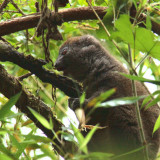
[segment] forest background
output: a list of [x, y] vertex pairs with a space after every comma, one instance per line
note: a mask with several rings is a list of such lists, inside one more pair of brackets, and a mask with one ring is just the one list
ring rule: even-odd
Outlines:
[[[80, 96], [81, 102], [83, 102], [85, 94], [83, 94], [81, 85], [66, 77], [54, 69], [54, 63], [58, 55], [60, 46], [70, 37], [88, 34], [92, 35], [99, 39], [104, 47], [119, 60], [130, 70], [130, 74], [128, 78], [145, 82], [151, 93], [149, 96], [144, 99], [142, 107], [148, 108], [160, 101], [160, 89], [159, 91], [160, 80], [160, 4], [159, 0], [82, 0], [45, 0], [40, 1], [32, 0], [1, 0], [0, 3], [0, 159], [10, 160], [25, 159], [83, 159], [87, 158], [110, 159], [115, 159], [114, 155], [101, 153], [88, 153], [87, 144], [97, 128], [93, 126], [87, 137], [83, 137], [77, 128], [77, 122], [74, 114], [68, 107], [68, 98], [71, 97], [75, 98]], [[134, 97], [124, 98], [112, 101], [113, 106], [116, 107], [121, 103], [125, 104], [136, 103], [140, 97], [137, 97], [135, 92]], [[160, 127], [160, 118], [158, 118], [154, 128], [153, 133]], [[106, 92], [103, 96], [108, 97], [110, 93]], [[77, 147], [79, 152], [74, 152]]]

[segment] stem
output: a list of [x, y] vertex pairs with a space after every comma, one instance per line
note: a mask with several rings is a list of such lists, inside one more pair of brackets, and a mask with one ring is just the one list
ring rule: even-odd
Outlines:
[[154, 44], [148, 52], [142, 59], [139, 63], [135, 68], [135, 70], [139, 67], [148, 56], [149, 55], [151, 51], [157, 43], [158, 41], [154, 43]]
[[135, 68], [136, 71], [137, 69], [144, 61], [148, 56], [148, 54], [146, 54], [138, 64]]
[[[140, 113], [139, 105], [138, 100], [135, 105], [137, 106], [135, 106], [136, 110], [136, 113], [138, 124], [139, 129], [140, 133], [140, 137], [142, 145], [143, 146], [144, 144], [144, 156], [145, 160], [149, 160], [148, 153], [148, 146], [146, 144], [145, 133], [144, 135], [143, 125]], [[133, 96], [137, 97], [137, 94], [135, 82], [136, 81], [132, 80], [132, 86], [133, 92]], [[128, 45], [129, 51], [130, 64], [133, 68], [133, 63], [131, 50], [130, 45]]]

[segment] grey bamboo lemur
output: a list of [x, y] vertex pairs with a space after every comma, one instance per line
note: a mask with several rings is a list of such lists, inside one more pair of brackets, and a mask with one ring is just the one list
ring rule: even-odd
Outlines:
[[[122, 97], [132, 96], [132, 88], [131, 81], [118, 73], [119, 72], [128, 73], [126, 69], [102, 47], [98, 40], [93, 37], [89, 35], [85, 35], [68, 39], [61, 47], [59, 53], [55, 66], [59, 71], [64, 71], [64, 75], [67, 75], [76, 80], [82, 83], [86, 93], [86, 97], [85, 104], [102, 93], [112, 88], [116, 88], [116, 93], [110, 99]], [[90, 116], [90, 120], [86, 123], [89, 125], [94, 125], [98, 124], [102, 127], [107, 126], [106, 128], [97, 130], [88, 145], [89, 151], [105, 152], [112, 153], [118, 155], [134, 150], [142, 146], [140, 138], [139, 127], [138, 127], [136, 114], [135, 105], [125, 105], [112, 108], [97, 108]], [[147, 110], [141, 110], [141, 114], [143, 126], [144, 131], [146, 139], [146, 143], [148, 146], [150, 160], [154, 160], [156, 157], [158, 151], [160, 140], [159, 134], [158, 130], [152, 137], [152, 133], [154, 125], [159, 113], [159, 109], [156, 104]], [[118, 160], [144, 160], [143, 149], [136, 152], [125, 156], [119, 157]], [[137, 94], [140, 95], [146, 95], [148, 94], [145, 88], [138, 82], [136, 82]], [[72, 99], [70, 101], [70, 107], [74, 110], [79, 106], [79, 102], [78, 98]], [[88, 133], [83, 132], [84, 136]], [[88, 108], [86, 112], [88, 112]]]

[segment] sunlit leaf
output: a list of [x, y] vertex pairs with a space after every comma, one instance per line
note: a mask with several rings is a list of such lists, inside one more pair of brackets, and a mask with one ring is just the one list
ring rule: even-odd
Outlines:
[[8, 131], [8, 130], [1, 128], [0, 129], [0, 135], [5, 135]]
[[83, 92], [83, 93], [80, 97], [80, 104], [83, 104], [85, 100], [85, 95], [86, 97], [85, 92]]
[[55, 153], [54, 151], [53, 153], [53, 150], [49, 145], [43, 144], [42, 143], [41, 148], [43, 152], [54, 160], [59, 160], [59, 156], [58, 158], [57, 155]]
[[62, 135], [65, 140], [73, 142], [74, 141], [74, 137], [73, 134], [72, 134], [68, 132], [63, 132]]
[[15, 105], [19, 98], [21, 94], [21, 92], [17, 94], [9, 99], [9, 101], [3, 106], [2, 107], [0, 110], [0, 119], [6, 118], [5, 117], [9, 112], [12, 106]]
[[149, 104], [149, 101], [151, 101], [153, 96], [158, 95], [156, 94], [160, 94], [160, 90], [155, 91], [152, 95], [147, 96], [143, 101], [141, 106], [141, 110], [148, 102]]
[[[31, 135], [29, 132], [29, 134], [24, 137], [26, 137], [25, 141], [32, 140], [36, 141], [37, 142], [50, 143], [52, 140], [46, 137], [37, 135], [33, 135], [33, 132]], [[21, 142], [24, 143], [26, 142]]]
[[152, 26], [151, 19], [149, 14], [147, 14], [146, 23], [146, 25], [147, 29], [151, 30]]
[[82, 155], [81, 153], [81, 155], [77, 155], [76, 154], [75, 159], [84, 159], [82, 158], [86, 159], [99, 160], [110, 160], [110, 158], [114, 155], [110, 153], [97, 152], [93, 152], [91, 153], [90, 153], [86, 155]]
[[[82, 146], [83, 142], [84, 142], [84, 138], [79, 129], [77, 129], [72, 123], [71, 125], [72, 129], [74, 132], [74, 134], [78, 141], [80, 146]], [[87, 154], [88, 152], [87, 146], [84, 146], [82, 149], [83, 152]]]
[[158, 118], [159, 119], [157, 119], [155, 124], [154, 127], [152, 135], [160, 128], [160, 114]]
[[115, 27], [116, 27], [118, 31], [112, 35], [115, 37], [116, 36], [120, 37], [123, 41], [124, 41], [130, 44], [134, 44], [134, 39], [132, 27], [129, 16], [124, 14], [122, 15], [121, 15], [119, 19], [115, 22]]
[[[7, 147], [5, 147], [1, 142], [0, 148], [0, 152], [5, 154], [9, 156], [9, 158], [11, 154], [10, 153], [10, 152]], [[16, 158], [14, 157], [13, 155], [14, 159]]]
[[145, 148], [143, 147], [145, 146], [141, 147], [140, 147], [131, 151], [128, 152], [114, 157], [114, 159], [119, 159], [121, 157], [125, 157], [123, 156], [130, 155], [131, 154], [131, 157], [133, 152], [134, 153], [139, 151]]
[[83, 143], [81, 144], [79, 148], [80, 150], [84, 148], [82, 147], [85, 147], [88, 143], [92, 137], [95, 132], [97, 128], [97, 126], [94, 126], [93, 129], [90, 130], [90, 131], [84, 139]]
[[97, 106], [100, 107], [105, 107], [103, 108], [114, 107], [124, 105], [129, 105], [134, 103], [145, 97], [146, 96], [139, 96], [137, 97], [128, 97], [118, 98], [108, 101], [102, 103]]
[[145, 110], [146, 110], [151, 107], [157, 104], [160, 100], [160, 96], [157, 97], [150, 102], [145, 108]]
[[44, 117], [34, 110], [32, 108], [28, 107], [31, 112], [42, 125], [46, 128], [50, 130], [54, 129], [53, 128], [53, 127]]
[[27, 144], [23, 144], [19, 143], [15, 137], [11, 134], [9, 134], [13, 147], [14, 146], [19, 150], [17, 151], [15, 156], [18, 158], [19, 158], [19, 156], [23, 153], [25, 148], [26, 148]]
[[121, 73], [120, 74], [132, 80], [137, 80], [138, 81], [152, 83], [158, 85], [160, 85], [160, 81], [152, 80], [141, 77], [139, 77], [127, 74]]
[[118, 31], [114, 32], [112, 35], [113, 38], [118, 38], [118, 37], [125, 42], [130, 44], [132, 48], [136, 49], [136, 50], [144, 52], [153, 57], [159, 60], [160, 60], [160, 42], [158, 41], [156, 41], [156, 37], [154, 33], [152, 31], [145, 28], [135, 27], [132, 24], [131, 26], [130, 18], [128, 15], [124, 14], [122, 15], [121, 15], [119, 19], [115, 22], [115, 26]]
[[14, 160], [14, 159], [6, 155], [7, 154], [0, 153], [0, 159], [3, 160]]
[[159, 41], [155, 41], [155, 37], [154, 33], [149, 30], [148, 30], [144, 28], [137, 28], [135, 32], [136, 36], [135, 37], [136, 42], [135, 40], [135, 47], [139, 50], [143, 52], [145, 52], [151, 56], [155, 58], [160, 60], [160, 43]]
[[108, 98], [116, 92], [116, 89], [114, 88], [112, 89], [111, 89], [107, 91], [102, 93], [97, 97], [93, 98], [87, 105], [88, 107], [95, 106], [99, 105], [99, 104]]

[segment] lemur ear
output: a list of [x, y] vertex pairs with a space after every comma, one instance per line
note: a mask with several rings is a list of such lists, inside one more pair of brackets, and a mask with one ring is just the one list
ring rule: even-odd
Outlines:
[[82, 42], [86, 41], [84, 42], [88, 43], [86, 42], [91, 42], [93, 38], [93, 36], [89, 35], [84, 35], [86, 36], [82, 36], [80, 37]]
[[92, 45], [99, 46], [99, 41], [92, 36], [90, 35], [84, 35], [86, 36], [81, 36], [80, 42], [81, 40], [81, 42], [84, 46], [88, 46]]

